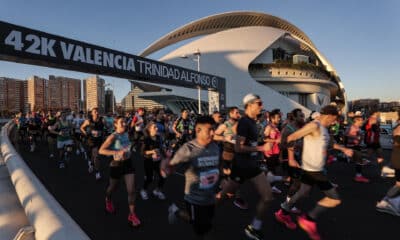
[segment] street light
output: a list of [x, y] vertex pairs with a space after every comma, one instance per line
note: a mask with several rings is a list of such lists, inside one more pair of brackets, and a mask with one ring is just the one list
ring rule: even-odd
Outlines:
[[[189, 58], [189, 57], [185, 55], [181, 56], [181, 58], [186, 59], [190, 59], [196, 62], [197, 62], [197, 71], [200, 72], [200, 58], [201, 54], [199, 49], [198, 49], [192, 54], [197, 57], [195, 58]], [[198, 86], [198, 113], [201, 114], [201, 88], [202, 87]]]

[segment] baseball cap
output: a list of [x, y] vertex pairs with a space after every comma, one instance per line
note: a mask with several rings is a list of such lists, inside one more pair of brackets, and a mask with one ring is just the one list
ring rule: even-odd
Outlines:
[[245, 105], [245, 106], [251, 102], [255, 100], [260, 99], [260, 97], [258, 95], [251, 93], [247, 94], [243, 99], [243, 105]]

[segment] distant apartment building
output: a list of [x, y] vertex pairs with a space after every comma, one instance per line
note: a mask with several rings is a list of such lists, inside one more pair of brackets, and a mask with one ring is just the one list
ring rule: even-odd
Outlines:
[[131, 91], [122, 99], [121, 104], [121, 106], [123, 111], [128, 112], [133, 111], [134, 105], [134, 96], [133, 91]]
[[27, 79], [28, 85], [28, 100], [29, 110], [31, 111], [46, 110], [48, 106], [48, 81], [47, 79], [36, 76], [32, 76]]
[[50, 75], [48, 83], [48, 109], [54, 110], [65, 109], [70, 109], [73, 111], [77, 112], [81, 110], [81, 102], [80, 104], [81, 96], [81, 79], [76, 79], [64, 77]]
[[114, 112], [115, 108], [115, 97], [113, 91], [114, 90], [108, 89], [105, 92], [105, 113], [107, 113]]
[[15, 113], [21, 111], [27, 111], [27, 82], [23, 80], [16, 79], [4, 77], [0, 77], [0, 112]]
[[105, 80], [96, 75], [85, 79], [84, 84], [85, 82], [84, 87], [85, 91], [84, 94], [86, 105], [86, 110], [89, 111], [93, 108], [95, 107], [99, 108], [99, 113], [104, 113], [105, 111]]

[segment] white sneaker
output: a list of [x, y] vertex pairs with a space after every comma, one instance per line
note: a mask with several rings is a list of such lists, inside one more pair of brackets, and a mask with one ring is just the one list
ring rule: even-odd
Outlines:
[[387, 166], [385, 166], [382, 168], [381, 175], [383, 177], [394, 177], [395, 175], [395, 170]]
[[96, 180], [100, 180], [101, 179], [101, 175], [100, 172], [96, 172], [95, 176]]
[[165, 195], [159, 190], [153, 190], [153, 195], [157, 197], [157, 198], [161, 200], [165, 200]]
[[50, 154], [49, 158], [54, 158], [54, 155], [52, 154]]
[[176, 213], [179, 209], [178, 208], [175, 204], [171, 204], [168, 209], [168, 220], [169, 224], [173, 224], [177, 222], [178, 218], [177, 219]]
[[59, 166], [60, 170], [61, 169], [65, 168], [65, 164], [64, 163], [60, 163]]
[[94, 169], [91, 163], [89, 161], [88, 166], [88, 172], [91, 173], [92, 173]]
[[146, 191], [142, 189], [140, 192], [141, 198], [144, 200], [148, 200], [148, 195]]
[[272, 190], [273, 193], [280, 194], [283, 192], [275, 186], [273, 186], [271, 190]]

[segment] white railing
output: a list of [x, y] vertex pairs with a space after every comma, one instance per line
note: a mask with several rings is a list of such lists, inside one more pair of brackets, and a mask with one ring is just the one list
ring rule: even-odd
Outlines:
[[1, 135], [1, 150], [11, 178], [20, 202], [30, 223], [33, 227], [35, 232], [35, 239], [40, 240], [68, 240], [72, 239], [77, 240], [85, 240], [90, 238], [86, 234], [47, 190], [33, 173], [20, 156], [15, 150], [9, 139], [9, 134], [14, 125], [11, 121], [2, 128]]

